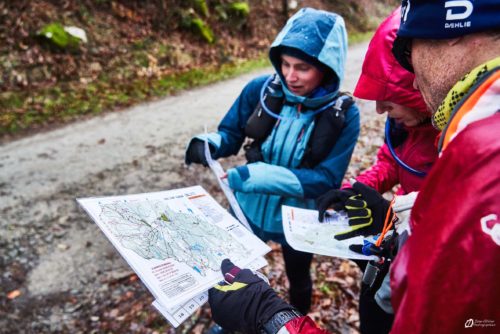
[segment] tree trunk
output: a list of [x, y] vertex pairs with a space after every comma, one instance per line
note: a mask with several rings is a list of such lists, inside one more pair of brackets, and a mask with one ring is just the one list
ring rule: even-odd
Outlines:
[[288, 0], [282, 0], [282, 11], [284, 19], [284, 22], [285, 24], [288, 19], [288, 10], [289, 12]]

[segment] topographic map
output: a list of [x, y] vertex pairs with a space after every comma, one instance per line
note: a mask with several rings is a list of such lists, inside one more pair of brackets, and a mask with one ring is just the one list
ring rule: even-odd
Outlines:
[[245, 257], [249, 251], [245, 246], [235, 239], [225, 230], [216, 225], [207, 223], [207, 219], [193, 213], [190, 208], [183, 208], [188, 212], [181, 212], [172, 210], [165, 201], [145, 199], [147, 200], [123, 201], [118, 201], [107, 204], [101, 204], [102, 213], [100, 217], [116, 238], [120, 241], [121, 245], [133, 251], [144, 259], [153, 259], [164, 260], [170, 258], [187, 265], [203, 276], [207, 275], [208, 270], [219, 272], [221, 261], [229, 255], [239, 258]]
[[222, 279], [220, 265], [223, 259], [230, 258], [237, 266], [258, 269], [266, 264], [263, 255], [270, 251], [269, 247], [244, 227], [222, 207], [200, 186], [158, 192], [120, 196], [82, 198], [77, 200], [79, 204], [95, 222], [156, 298], [155, 305], [175, 327], [186, 318], [201, 304], [206, 301], [206, 291]]

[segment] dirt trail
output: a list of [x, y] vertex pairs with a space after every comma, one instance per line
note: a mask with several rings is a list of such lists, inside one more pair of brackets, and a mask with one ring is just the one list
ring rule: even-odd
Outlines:
[[[102, 196], [155, 191], [197, 184], [202, 185], [222, 199], [210, 174], [199, 167], [186, 167], [183, 163], [184, 149], [188, 139], [194, 134], [201, 132], [206, 123], [209, 130], [215, 130], [218, 123], [246, 82], [256, 75], [271, 72], [270, 68], [233, 79], [132, 108], [4, 144], [0, 148], [0, 272], [0, 332], [76, 331], [89, 326], [96, 318], [80, 319], [95, 313], [101, 301], [111, 298], [109, 294], [123, 292], [116, 289], [108, 291], [109, 285], [129, 276], [131, 271], [100, 231], [76, 205], [75, 198], [95, 195]], [[382, 140], [372, 140], [378, 136], [381, 121], [372, 110], [373, 104], [361, 103], [363, 132], [350, 170], [350, 174], [372, 161], [367, 156], [371, 156]], [[367, 43], [350, 47], [344, 89], [352, 91], [359, 74]], [[22, 294], [14, 300], [6, 300], [5, 295], [17, 288]], [[222, 163], [231, 167], [235, 160], [228, 159]]]

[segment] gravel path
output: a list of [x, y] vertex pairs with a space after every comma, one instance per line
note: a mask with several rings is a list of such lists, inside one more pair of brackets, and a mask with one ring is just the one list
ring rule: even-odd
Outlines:
[[[125, 298], [141, 300], [145, 298], [144, 289], [139, 282], [135, 282], [130, 269], [98, 229], [76, 205], [75, 198], [96, 195], [102, 196], [156, 191], [201, 184], [219, 200], [224, 201], [211, 175], [201, 167], [186, 167], [183, 163], [184, 147], [191, 135], [202, 131], [205, 124], [213, 130], [245, 83], [255, 76], [264, 73], [270, 73], [270, 68], [132, 108], [4, 144], [0, 148], [0, 333], [30, 332], [147, 332], [141, 324], [149, 324], [147, 318], [128, 322], [126, 329], [115, 324], [113, 328], [105, 327], [105, 318], [127, 322], [119, 316], [125, 312], [117, 306]], [[381, 132], [383, 119], [373, 111], [373, 103], [359, 103], [362, 110], [362, 133], [347, 175], [354, 175], [371, 164], [375, 151], [382, 142]], [[357, 80], [367, 44], [363, 43], [350, 48], [344, 89], [352, 91]], [[356, 327], [356, 319], [349, 314], [341, 317], [348, 323], [346, 332]], [[160, 319], [148, 327], [173, 332]], [[226, 167], [239, 163], [241, 158], [230, 158], [221, 162]], [[196, 323], [184, 326], [177, 332], [187, 332], [197, 328]], [[278, 262], [268, 273], [282, 276]], [[20, 293], [16, 298], [7, 298], [13, 292]]]

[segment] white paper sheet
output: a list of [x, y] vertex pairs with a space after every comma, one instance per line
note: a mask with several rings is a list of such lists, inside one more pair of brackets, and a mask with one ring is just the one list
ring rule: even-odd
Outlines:
[[250, 231], [252, 231], [249, 224], [238, 203], [231, 188], [229, 186], [226, 179], [221, 178], [226, 174], [219, 162], [212, 159], [209, 147], [208, 141], [205, 139], [205, 156], [208, 164], [215, 176], [232, 209], [235, 215], [242, 225], [246, 227]]
[[332, 216], [326, 217], [323, 223], [318, 221], [318, 211], [286, 206], [282, 206], [283, 226], [286, 239], [292, 248], [301, 251], [317, 254], [349, 259], [375, 260], [379, 258], [375, 256], [367, 256], [354, 252], [349, 249], [349, 245], [354, 244], [363, 244], [364, 237], [360, 236], [340, 241], [335, 239], [334, 235], [338, 233], [349, 229], [348, 219], [346, 215], [341, 213], [336, 213]]

